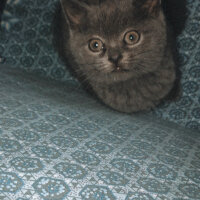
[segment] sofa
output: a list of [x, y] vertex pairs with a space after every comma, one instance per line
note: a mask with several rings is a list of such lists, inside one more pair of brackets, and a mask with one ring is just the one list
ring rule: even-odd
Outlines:
[[[0, 5], [3, 12], [1, 18], [0, 41], [0, 200], [111, 200], [183, 200], [200, 199], [200, 41], [200, 0], [190, 0], [184, 1], [187, 12], [187, 19], [184, 24], [175, 26], [177, 30], [177, 45], [179, 53], [180, 70], [182, 74], [181, 79], [181, 96], [175, 102], [165, 101], [153, 111], [134, 114], [126, 114], [115, 111], [107, 107], [85, 91], [78, 82], [71, 74], [53, 47], [52, 21], [59, 0], [6, 0], [1, 1]], [[177, 13], [178, 21], [183, 20], [179, 14], [177, 4], [173, 4]], [[176, 20], [169, 14], [169, 19], [176, 24]], [[165, 5], [167, 12], [171, 10]]]

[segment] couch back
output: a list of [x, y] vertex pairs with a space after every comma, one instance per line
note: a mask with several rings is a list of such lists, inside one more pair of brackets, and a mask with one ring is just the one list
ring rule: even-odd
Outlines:
[[[22, 68], [28, 71], [32, 71], [44, 76], [48, 76], [63, 81], [68, 80], [72, 80], [73, 78], [68, 71], [65, 66], [59, 58], [53, 47], [52, 40], [52, 23], [56, 6], [59, 0], [36, 0], [32, 1], [28, 0], [7, 0], [2, 19], [0, 34], [0, 55], [3, 55], [6, 59], [6, 63], [15, 68]], [[165, 102], [152, 112], [160, 117], [172, 121], [190, 128], [200, 129], [200, 41], [200, 0], [166, 0], [164, 3], [164, 8], [168, 14], [167, 16], [172, 23], [176, 31], [178, 37], [177, 40], [180, 58], [180, 70], [182, 73], [181, 83], [182, 89], [182, 94], [180, 99], [175, 102]], [[183, 11], [187, 9], [187, 13]]]

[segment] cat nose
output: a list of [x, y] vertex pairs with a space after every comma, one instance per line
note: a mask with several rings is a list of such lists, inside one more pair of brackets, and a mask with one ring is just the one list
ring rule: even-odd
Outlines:
[[116, 65], [117, 65], [122, 58], [122, 55], [120, 53], [116, 53], [111, 55], [110, 55], [108, 59], [108, 60]]

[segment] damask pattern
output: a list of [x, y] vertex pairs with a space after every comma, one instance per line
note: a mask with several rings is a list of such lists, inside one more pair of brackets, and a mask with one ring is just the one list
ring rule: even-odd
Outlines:
[[89, 96], [73, 82], [62, 83], [44, 79], [22, 72], [18, 69], [0, 66], [0, 108], [1, 112], [0, 123], [0, 199], [5, 200], [121, 200], [179, 200], [200, 199], [200, 133], [181, 128], [173, 124], [152, 118], [152, 115], [141, 114], [133, 115], [126, 115], [107, 108]]
[[[32, 71], [44, 76], [49, 76], [52, 78], [64, 81], [67, 80], [74, 80], [66, 69], [64, 65], [58, 57], [53, 48], [52, 41], [52, 36], [51, 25], [56, 4], [59, 0], [37, 0], [33, 1], [27, 0], [7, 0], [7, 4], [2, 19], [2, 28], [0, 31], [0, 55], [6, 58], [6, 63], [11, 65], [15, 68], [22, 68], [28, 71]], [[185, 29], [178, 39], [178, 45], [180, 56], [182, 78], [181, 82], [182, 88], [181, 98], [175, 102], [165, 102], [152, 112], [158, 117], [169, 120], [170, 121], [175, 122], [188, 128], [200, 130], [200, 49], [200, 43], [198, 42], [200, 39], [200, 11], [200, 4], [199, 0], [187, 0], [188, 16]], [[33, 117], [34, 113], [29, 113], [27, 118]], [[13, 113], [16, 115], [20, 115], [22, 118], [23, 113]]]
[[13, 64], [13, 67], [23, 68], [27, 71], [33, 71], [41, 75], [49, 76], [55, 79], [66, 80], [72, 79], [65, 67], [58, 57], [54, 50], [52, 42], [52, 28], [51, 26], [54, 15], [55, 5], [58, 0], [45, 1], [13, 0], [7, 0], [6, 8], [2, 17], [2, 26], [0, 32], [0, 55], [6, 58], [6, 64]]
[[199, 13], [200, 7], [200, 2], [197, 0], [187, 0], [188, 18], [186, 22], [185, 29], [179, 37], [178, 40], [178, 47], [180, 56], [180, 60], [181, 64], [180, 69], [182, 74], [181, 83], [181, 97], [175, 102], [165, 102], [158, 108], [153, 112], [158, 116], [163, 118], [183, 125], [188, 128], [196, 129], [200, 130], [200, 50], [199, 52], [200, 46], [199, 40], [200, 38], [200, 11]]

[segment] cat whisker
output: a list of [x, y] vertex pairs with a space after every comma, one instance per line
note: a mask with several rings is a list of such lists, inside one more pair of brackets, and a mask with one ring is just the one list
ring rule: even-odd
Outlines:
[[148, 72], [147, 68], [148, 70], [148, 67], [142, 64], [137, 63], [138, 67], [139, 65], [139, 70], [144, 72]]
[[77, 85], [76, 90], [80, 89], [83, 85], [85, 88], [86, 89], [90, 88], [89, 87], [89, 83], [88, 85], [89, 81], [89, 80], [91, 76], [86, 76], [83, 74], [82, 73], [79, 77], [80, 79], [81, 77], [81, 79], [78, 86]]
[[102, 69], [110, 69], [105, 65], [103, 65], [99, 67]]
[[80, 69], [76, 69], [76, 73], [78, 73], [78, 77], [81, 78], [87, 78], [85, 77], [89, 78], [93, 76], [95, 74], [90, 72], [90, 75], [89, 75], [86, 73], [87, 72]]
[[134, 60], [133, 62], [124, 62], [124, 64], [128, 64], [132, 65], [130, 64], [137, 65], [139, 63], [141, 64], [148, 65], [156, 64], [157, 62], [156, 61], [144, 62], [137, 62], [139, 61]]
[[139, 58], [131, 59], [125, 61], [127, 65], [129, 63], [134, 63], [141, 62], [147, 64], [151, 64], [158, 63], [158, 61], [156, 58], [161, 58], [163, 57], [157, 57], [154, 59], [148, 58], [141, 58], [143, 59]]
[[[142, 70], [144, 72], [146, 72], [146, 69], [148, 69], [148, 67], [146, 65], [138, 63], [134, 63], [134, 68], [130, 68], [129, 71], [133, 71], [139, 74], [141, 74]], [[128, 63], [126, 64], [130, 64], [132, 63]]]
[[155, 56], [157, 57], [153, 59], [147, 58], [141, 58], [133, 57], [129, 59], [126, 59], [127, 62], [132, 61], [142, 61], [140, 60], [145, 61], [143, 60], [148, 61], [153, 61], [157, 62], [156, 58], [164, 58], [161, 56]]
[[[127, 61], [131, 60], [135, 60], [135, 58], [136, 58], [140, 55], [141, 55], [152, 52], [157, 52], [154, 50], [150, 50], [146, 51], [140, 52], [139, 53], [133, 56], [129, 59], [126, 59]], [[158, 55], [155, 57], [159, 58], [163, 58], [163, 56], [158, 56]], [[142, 58], [142, 59], [146, 59], [144, 58]], [[140, 58], [140, 59], [141, 59], [141, 58]]]
[[140, 52], [133, 56], [131, 57], [133, 58], [139, 55], [145, 54], [153, 51], [151, 50], [146, 50], [148, 51], [144, 51]]
[[79, 63], [79, 65], [93, 65], [104, 64], [101, 62], [97, 63]]

